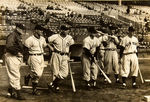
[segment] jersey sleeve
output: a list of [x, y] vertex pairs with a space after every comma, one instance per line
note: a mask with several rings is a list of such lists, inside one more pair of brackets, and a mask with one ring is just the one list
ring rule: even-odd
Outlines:
[[71, 44], [72, 46], [75, 42], [73, 38], [71, 36]]
[[68, 44], [66, 44], [70, 46], [73, 45], [75, 43], [73, 38], [71, 37], [73, 36], [68, 36]]
[[118, 44], [119, 42], [118, 37], [114, 36], [115, 40], [115, 43]]
[[90, 44], [86, 39], [84, 40], [83, 41], [83, 47], [88, 49], [89, 51], [90, 49]]
[[121, 46], [125, 47], [125, 38], [123, 38], [120, 43], [120, 47]]
[[102, 37], [99, 37], [98, 40], [99, 40], [99, 44], [103, 43], [102, 42]]
[[25, 45], [28, 49], [29, 48], [32, 46], [32, 41], [31, 37], [30, 37], [26, 39], [25, 41]]
[[137, 38], [136, 39], [136, 45], [139, 46], [139, 42]]
[[47, 45], [45, 38], [43, 36], [43, 47], [46, 47]]
[[53, 35], [49, 37], [48, 36], [48, 41], [50, 44], [56, 39], [57, 35]]
[[100, 42], [101, 43], [97, 37], [96, 39], [96, 47], [100, 46]]

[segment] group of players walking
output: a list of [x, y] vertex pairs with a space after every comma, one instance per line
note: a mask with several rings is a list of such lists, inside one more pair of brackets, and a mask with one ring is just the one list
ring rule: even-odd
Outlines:
[[[60, 34], [55, 34], [47, 38], [49, 39], [47, 44], [45, 39], [42, 35], [42, 32], [39, 25], [36, 26], [32, 36], [28, 37], [25, 41], [21, 41], [22, 31], [22, 26], [16, 23], [16, 28], [14, 32], [8, 35], [6, 43], [6, 47], [5, 60], [7, 72], [8, 73], [10, 88], [9, 86], [8, 91], [11, 96], [19, 100], [23, 100], [25, 99], [20, 92], [21, 88], [20, 81], [20, 67], [22, 62], [24, 50], [27, 49], [29, 54], [28, 60], [28, 64], [30, 68], [31, 73], [25, 77], [25, 82], [26, 86], [31, 78], [33, 92], [32, 90], [32, 95], [40, 95], [37, 89], [37, 86], [42, 75], [44, 68], [44, 56], [43, 58], [44, 51], [44, 47], [48, 46], [52, 54], [49, 63], [50, 67], [52, 70], [53, 81], [50, 83], [48, 85], [49, 90], [53, 90], [54, 92], [58, 92], [61, 81], [67, 77], [69, 73], [68, 62], [70, 58], [70, 52], [69, 47], [75, 43], [72, 36], [68, 35], [69, 28], [67, 26], [63, 25], [60, 26]], [[91, 88], [96, 87], [96, 82], [98, 74], [98, 70], [96, 62], [98, 61], [100, 66], [104, 71], [109, 78], [112, 68], [115, 74], [116, 83], [120, 83], [119, 76], [120, 74], [122, 78], [122, 88], [126, 88], [126, 78], [131, 74], [132, 78], [132, 82], [133, 88], [137, 88], [136, 79], [138, 72], [139, 67], [138, 63], [138, 59], [136, 53], [137, 53], [138, 39], [133, 36], [134, 30], [133, 26], [128, 28], [128, 34], [124, 37], [120, 41], [112, 30], [111, 32], [99, 35], [100, 33], [93, 27], [87, 27], [88, 36], [83, 40], [83, 53], [81, 59], [82, 63], [83, 75], [83, 79], [85, 82], [87, 89]], [[120, 55], [118, 57], [118, 48], [120, 49], [119, 51]], [[120, 68], [119, 62], [122, 64]]]

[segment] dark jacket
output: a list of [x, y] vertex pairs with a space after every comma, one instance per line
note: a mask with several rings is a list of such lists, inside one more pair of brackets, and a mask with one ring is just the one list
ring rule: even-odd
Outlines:
[[6, 41], [6, 52], [8, 52], [12, 54], [13, 55], [18, 55], [18, 52], [23, 53], [23, 45], [21, 40], [21, 36], [19, 35], [21, 35], [16, 29], [15, 31], [8, 35]]

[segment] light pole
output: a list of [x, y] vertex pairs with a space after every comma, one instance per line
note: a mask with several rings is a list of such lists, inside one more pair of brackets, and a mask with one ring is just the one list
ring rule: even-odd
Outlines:
[[121, 6], [122, 4], [122, 0], [118, 0], [118, 5]]

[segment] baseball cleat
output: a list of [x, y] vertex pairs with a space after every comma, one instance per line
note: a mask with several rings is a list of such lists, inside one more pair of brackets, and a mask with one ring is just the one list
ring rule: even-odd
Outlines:
[[8, 88], [8, 92], [7, 95], [11, 97], [11, 98], [15, 98], [16, 95], [13, 89], [14, 88]]
[[48, 84], [48, 90], [50, 91], [51, 90], [56, 93], [60, 91], [60, 88], [57, 86], [53, 85], [53, 83], [49, 83], [51, 84]]
[[37, 91], [37, 89], [33, 91], [32, 94], [32, 95], [36, 95], [39, 96], [40, 94], [41, 93]]
[[125, 83], [123, 83], [120, 88], [122, 89], [126, 89], [127, 87]]
[[140, 87], [135, 83], [133, 83], [132, 86], [132, 88], [136, 89]]
[[116, 81], [117, 84], [121, 84], [120, 80], [118, 78]]

